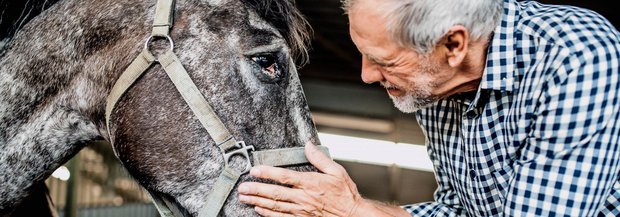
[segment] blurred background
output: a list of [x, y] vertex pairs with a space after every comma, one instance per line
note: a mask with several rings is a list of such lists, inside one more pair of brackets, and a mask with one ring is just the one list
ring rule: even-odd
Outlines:
[[[407, 204], [433, 200], [432, 194], [436, 187], [431, 163], [426, 154], [423, 135], [413, 115], [403, 114], [394, 108], [384, 89], [376, 85], [368, 85], [361, 82], [360, 75], [361, 57], [349, 37], [347, 18], [342, 12], [339, 0], [297, 0], [298, 7], [308, 19], [314, 30], [310, 63], [300, 70], [302, 84], [323, 144], [329, 147], [334, 159], [344, 166], [357, 184], [362, 195], [368, 198], [396, 204]], [[147, 195], [133, 180], [120, 165], [106, 142], [96, 142], [83, 150], [71, 161], [57, 170], [46, 182], [50, 190], [51, 197], [62, 216], [158, 216]], [[588, 8], [598, 12], [609, 19], [617, 28], [620, 23], [618, 15], [608, 1], [549, 0], [544, 3], [573, 5]], [[17, 12], [20, 6], [29, 3], [22, 1], [8, 1], [0, 0], [0, 7], [14, 7]]]

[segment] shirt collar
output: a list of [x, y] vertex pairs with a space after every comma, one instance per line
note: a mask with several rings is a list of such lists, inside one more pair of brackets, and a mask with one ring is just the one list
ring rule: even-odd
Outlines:
[[514, 35], [517, 30], [516, 28], [519, 21], [519, 3], [514, 0], [505, 0], [503, 6], [503, 12], [500, 22], [494, 31], [487, 54], [486, 66], [484, 70], [480, 86], [473, 100], [462, 100], [468, 107], [467, 112], [472, 111], [483, 103], [489, 98], [488, 94], [489, 90], [506, 91], [511, 92], [516, 88], [518, 81], [518, 74], [516, 64], [516, 60], [517, 56], [516, 47], [517, 42]]
[[495, 29], [493, 35], [490, 45], [488, 49], [486, 65], [480, 85], [480, 89], [485, 89], [505, 91], [513, 91], [517, 77], [516, 66], [516, 60], [517, 56], [516, 49], [516, 42], [515, 35], [517, 24], [519, 20], [519, 4], [514, 0], [505, 0], [501, 21]]

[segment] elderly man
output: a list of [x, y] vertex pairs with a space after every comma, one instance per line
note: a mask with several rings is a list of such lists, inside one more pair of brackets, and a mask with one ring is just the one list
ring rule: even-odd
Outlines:
[[436, 201], [399, 207], [375, 202], [362, 198], [344, 169], [310, 145], [306, 149], [307, 158], [324, 173], [304, 173], [269, 167], [254, 167], [250, 175], [283, 183], [288, 187], [256, 183], [243, 183], [239, 188], [241, 201], [255, 206], [258, 213], [264, 216], [492, 216], [500, 215], [519, 216], [620, 216], [620, 34], [601, 16], [586, 10], [572, 7], [543, 5], [533, 2], [519, 2], [507, 0], [351, 0], [343, 2], [350, 21], [351, 37], [363, 56], [362, 78], [365, 83], [381, 82], [397, 107], [404, 112], [415, 112], [427, 138], [428, 153], [433, 161], [438, 187], [434, 196]]

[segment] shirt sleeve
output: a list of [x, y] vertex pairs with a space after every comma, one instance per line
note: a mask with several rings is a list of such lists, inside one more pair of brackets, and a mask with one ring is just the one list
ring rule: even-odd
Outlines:
[[435, 202], [427, 202], [401, 206], [405, 210], [413, 216], [427, 217], [442, 216], [465, 216], [465, 213], [454, 190], [449, 182], [448, 176], [442, 169], [437, 158], [436, 157], [434, 152], [431, 148], [429, 151], [429, 156], [434, 164], [436, 180], [438, 184], [438, 188], [434, 193]]
[[570, 57], [551, 63], [559, 66], [555, 67], [552, 78], [546, 81], [531, 117], [532, 123], [524, 127], [529, 127], [518, 157], [514, 163], [514, 175], [509, 182], [504, 203], [504, 214], [508, 216], [594, 216], [601, 211], [615, 184], [617, 189], [620, 158], [620, 112], [618, 50], [608, 51], [600, 53], [588, 53], [574, 54]]

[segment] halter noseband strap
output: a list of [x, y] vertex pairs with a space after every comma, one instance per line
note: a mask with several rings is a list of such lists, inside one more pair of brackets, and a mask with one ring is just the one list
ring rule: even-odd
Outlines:
[[[110, 123], [112, 112], [120, 99], [152, 64], [159, 62], [166, 73], [200, 122], [220, 149], [224, 158], [224, 166], [221, 173], [208, 196], [204, 206], [199, 213], [199, 217], [216, 217], [219, 213], [229, 195], [241, 176], [249, 171], [253, 162], [257, 165], [284, 166], [309, 163], [304, 154], [304, 147], [276, 149], [263, 151], [254, 151], [254, 146], [246, 146], [244, 142], [236, 140], [218, 117], [190, 77], [173, 50], [173, 42], [169, 35], [169, 31], [173, 24], [174, 0], [158, 0], [156, 8], [154, 23], [151, 35], [146, 41], [145, 48], [130, 64], [116, 82], [107, 98], [106, 113], [106, 124], [111, 143], [114, 143], [110, 129]], [[155, 192], [148, 190], [157, 209], [161, 216], [166, 217], [183, 216], [176, 207], [170, 208], [176, 204]], [[150, 52], [148, 46], [151, 40], [156, 37], [167, 38], [171, 46], [170, 50], [163, 54], [157, 59]], [[246, 165], [243, 171], [236, 171], [228, 165], [229, 159], [234, 155], [240, 155], [246, 159]], [[326, 147], [319, 146], [320, 150], [329, 155]], [[249, 154], [252, 151], [253, 158], [251, 162]]]

